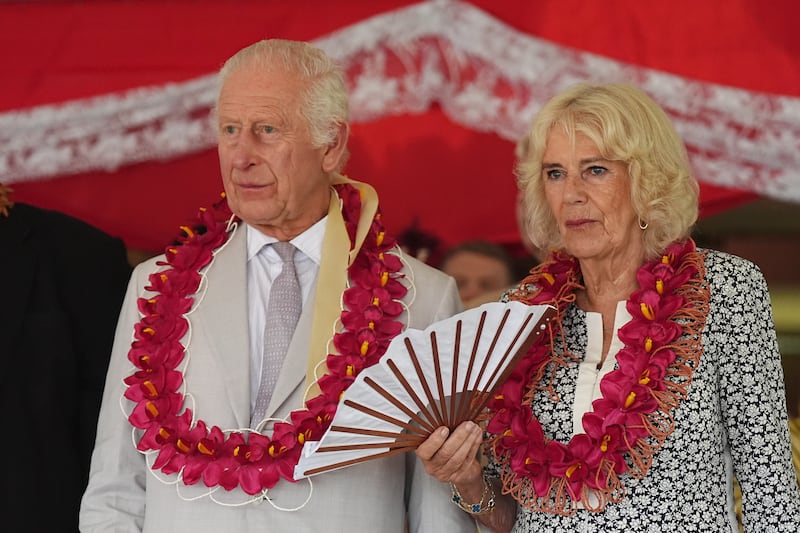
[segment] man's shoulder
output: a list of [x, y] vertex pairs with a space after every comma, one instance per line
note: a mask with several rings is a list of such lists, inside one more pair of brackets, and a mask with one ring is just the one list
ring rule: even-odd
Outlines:
[[415, 281], [418, 285], [420, 282], [429, 283], [433, 285], [446, 285], [453, 281], [451, 277], [443, 272], [409, 255], [404, 255], [402, 258], [404, 265], [404, 273], [413, 275]]

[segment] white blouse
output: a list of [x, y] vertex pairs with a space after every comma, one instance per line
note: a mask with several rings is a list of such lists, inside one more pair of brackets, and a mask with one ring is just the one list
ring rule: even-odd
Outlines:
[[616, 354], [625, 346], [615, 333], [633, 317], [627, 312], [625, 300], [617, 303], [614, 324], [614, 333], [608, 355], [601, 369], [596, 368], [602, 359], [603, 341], [603, 327], [602, 314], [597, 312], [586, 312], [587, 342], [585, 358], [579, 364], [578, 375], [575, 392], [575, 398], [573, 412], [573, 435], [583, 433], [582, 418], [585, 413], [592, 410], [592, 402], [601, 397], [600, 382], [604, 376], [615, 369], [616, 363]]

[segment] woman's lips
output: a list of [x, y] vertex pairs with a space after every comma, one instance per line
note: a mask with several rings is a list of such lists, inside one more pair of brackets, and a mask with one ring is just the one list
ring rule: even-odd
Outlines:
[[565, 227], [572, 229], [580, 229], [586, 227], [595, 221], [591, 219], [572, 219], [565, 222]]

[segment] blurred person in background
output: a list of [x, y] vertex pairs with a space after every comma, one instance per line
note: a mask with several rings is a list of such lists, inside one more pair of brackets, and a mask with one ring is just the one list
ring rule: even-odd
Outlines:
[[504, 292], [508, 290], [515, 281], [514, 264], [512, 258], [505, 248], [500, 245], [488, 241], [478, 240], [471, 240], [462, 243], [451, 248], [445, 252], [442, 258], [440, 269], [455, 279], [461, 300], [466, 310], [488, 302], [498, 301]]

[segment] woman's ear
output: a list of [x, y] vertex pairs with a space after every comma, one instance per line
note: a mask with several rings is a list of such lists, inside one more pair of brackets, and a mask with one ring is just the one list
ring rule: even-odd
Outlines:
[[324, 172], [328, 173], [339, 170], [343, 165], [346, 158], [347, 150], [347, 143], [349, 136], [349, 124], [342, 122], [334, 124], [335, 135], [334, 139], [327, 145], [322, 162], [322, 167]]

